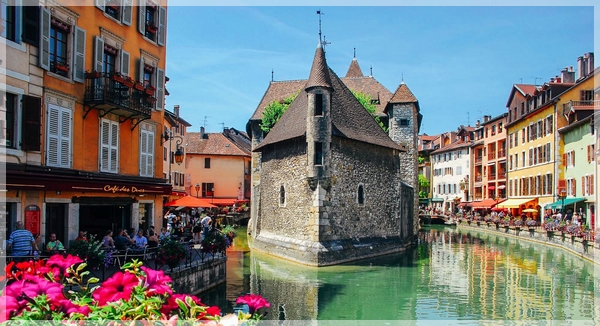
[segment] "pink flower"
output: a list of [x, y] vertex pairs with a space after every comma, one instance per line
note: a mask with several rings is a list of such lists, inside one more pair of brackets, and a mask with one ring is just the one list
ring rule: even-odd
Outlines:
[[63, 292], [64, 287], [61, 283], [52, 282], [37, 276], [26, 275], [21, 291], [29, 297], [34, 298], [40, 295], [45, 294], [51, 302], [57, 302], [61, 300], [65, 299]]
[[66, 300], [61, 300], [59, 303], [60, 310], [66, 314], [68, 316], [69, 316], [74, 313], [79, 313], [87, 317], [90, 312], [90, 309], [88, 305], [81, 306], [74, 304], [71, 300], [65, 299]]
[[177, 304], [176, 299], [179, 299], [185, 303], [187, 297], [191, 297], [193, 301], [196, 305], [202, 305], [200, 299], [195, 296], [192, 296], [184, 294], [174, 294], [170, 296], [169, 296], [167, 300], [162, 306], [160, 310], [160, 312], [166, 315], [168, 315], [174, 310], [175, 310], [179, 309], [179, 305]]
[[268, 308], [270, 307], [270, 303], [265, 299], [262, 296], [253, 294], [249, 294], [244, 296], [239, 297], [236, 301], [236, 304], [246, 304], [248, 305], [250, 314], [252, 314], [259, 309], [264, 307]]
[[155, 270], [142, 266], [141, 269], [145, 272], [146, 276], [144, 283], [144, 288], [146, 288], [148, 294], [153, 294], [160, 295], [167, 294], [172, 295], [173, 291], [170, 285], [169, 285], [173, 280], [161, 270]]
[[0, 296], [0, 323], [10, 319], [14, 315], [20, 314], [21, 310], [24, 308], [25, 304], [20, 304], [15, 297], [11, 296]]
[[83, 262], [82, 259], [77, 256], [74, 256], [70, 254], [66, 257], [62, 257], [64, 256], [57, 254], [52, 256], [48, 259], [46, 264], [51, 267], [56, 267], [59, 269], [61, 277], [66, 274], [66, 270], [70, 267], [76, 264]]
[[93, 297], [98, 303], [98, 305], [104, 305], [108, 302], [113, 302], [122, 299], [128, 299], [130, 296], [134, 287], [139, 284], [138, 277], [129, 272], [118, 272], [103, 282], [101, 286], [93, 293]]

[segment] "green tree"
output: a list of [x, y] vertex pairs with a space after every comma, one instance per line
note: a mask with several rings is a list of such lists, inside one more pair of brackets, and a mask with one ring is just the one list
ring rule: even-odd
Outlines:
[[386, 132], [388, 131], [387, 129], [381, 120], [379, 116], [376, 115], [376, 106], [372, 103], [372, 99], [370, 95], [365, 94], [361, 92], [351, 90], [352, 93], [366, 110], [367, 110], [376, 121], [382, 129]]
[[419, 174], [418, 176], [418, 180], [419, 186], [425, 188], [429, 187], [429, 182], [426, 177], [422, 174]]
[[265, 134], [269, 132], [275, 124], [287, 110], [291, 104], [299, 94], [301, 90], [299, 90], [282, 101], [274, 101], [269, 104], [265, 108], [260, 126], [261, 129]]

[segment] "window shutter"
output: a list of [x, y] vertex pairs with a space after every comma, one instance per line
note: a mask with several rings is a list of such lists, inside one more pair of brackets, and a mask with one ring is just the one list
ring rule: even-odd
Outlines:
[[60, 137], [59, 132], [59, 115], [60, 111], [56, 108], [49, 105], [47, 114], [48, 124], [47, 149], [47, 165], [52, 166], [59, 166], [59, 141]]
[[594, 186], [595, 188], [594, 180], [594, 176], [593, 174], [589, 176], [589, 185], [590, 183], [589, 193], [590, 195], [594, 195]]
[[140, 129], [141, 133], [140, 134], [140, 168], [139, 168], [141, 177], [142, 176], [146, 176], [147, 166], [147, 134], [146, 130]]
[[130, 76], [130, 54], [127, 52], [122, 50], [121, 53], [121, 73], [126, 76]]
[[70, 162], [71, 154], [70, 150], [71, 138], [71, 110], [62, 109], [60, 113], [61, 132], [60, 135], [60, 154], [61, 166], [67, 168], [71, 166]]
[[565, 168], [567, 165], [567, 154], [565, 153], [563, 153], [562, 158], [562, 164]]
[[164, 75], [164, 70], [160, 69], [156, 69], [156, 78], [157, 82], [155, 86], [156, 86], [156, 110], [162, 111], [161, 110], [163, 109], [164, 93], [164, 87], [165, 83], [164, 79], [165, 73]]
[[95, 0], [95, 6], [103, 11], [105, 11], [105, 0]]
[[125, 0], [123, 1], [122, 10], [122, 18], [121, 20], [124, 25], [131, 26], [132, 16], [132, 0]]
[[23, 95], [22, 100], [22, 141], [21, 148], [25, 151], [41, 151], [41, 117], [42, 115], [41, 98]]
[[51, 15], [49, 10], [45, 8], [41, 8], [40, 31], [40, 40], [41, 40], [39, 52], [39, 63], [40, 67], [48, 71], [50, 67], [50, 57], [49, 53], [50, 49], [50, 27]]
[[587, 148], [587, 161], [589, 164], [590, 160], [590, 147], [592, 146], [588, 145]]
[[98, 36], [93, 37], [95, 41], [94, 62], [94, 70], [98, 72], [103, 72], [103, 62], [104, 44], [104, 40]]
[[39, 1], [25, 0], [23, 4], [23, 18], [22, 41], [32, 45], [39, 48], [40, 30], [40, 12]]
[[575, 151], [570, 152], [572, 153], [571, 160], [571, 165], [574, 166], [575, 166]]
[[575, 196], [576, 190], [576, 179], [572, 179], [571, 195], [574, 196]]
[[111, 121], [110, 129], [111, 127], [110, 134], [110, 172], [118, 173], [118, 152], [119, 148], [118, 144], [119, 138], [119, 124]]
[[165, 44], [166, 34], [166, 29], [165, 31], [166, 25], [166, 8], [162, 7], [159, 7], [159, 16], [158, 23], [159, 21], [157, 43], [162, 46], [166, 45]]
[[581, 179], [582, 183], [581, 182], [582, 190], [581, 188], [582, 192], [582, 195], [585, 196], [586, 194], [586, 187], [587, 185], [585, 181], [586, 181], [586, 177], [584, 176], [583, 175]]
[[74, 38], [75, 48], [73, 62], [74, 62], [73, 77], [74, 81], [82, 83], [84, 82], [85, 57], [86, 31], [76, 26], [75, 29], [75, 40]]
[[138, 8], [139, 12], [139, 14], [138, 31], [143, 35], [145, 35], [146, 21], [146, 0], [139, 0]]
[[143, 83], [144, 83], [144, 59], [142, 58], [140, 58], [139, 63], [139, 81]]
[[154, 160], [154, 135], [152, 132], [148, 132], [147, 139], [148, 144], [147, 145], [147, 169], [146, 176], [151, 177], [155, 176], [154, 175], [154, 168], [153, 164]]
[[100, 159], [100, 171], [105, 172], [109, 172], [109, 166], [110, 148], [109, 144], [110, 140], [110, 123], [106, 120], [102, 120], [101, 123], [100, 140], [101, 138]]

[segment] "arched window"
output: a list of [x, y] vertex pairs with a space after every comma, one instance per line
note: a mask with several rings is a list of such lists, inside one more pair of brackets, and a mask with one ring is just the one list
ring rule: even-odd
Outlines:
[[279, 204], [280, 206], [284, 206], [285, 204], [285, 189], [283, 185], [280, 186], [279, 195]]
[[362, 184], [359, 184], [357, 191], [357, 203], [362, 206], [363, 204], [364, 206], [364, 188]]

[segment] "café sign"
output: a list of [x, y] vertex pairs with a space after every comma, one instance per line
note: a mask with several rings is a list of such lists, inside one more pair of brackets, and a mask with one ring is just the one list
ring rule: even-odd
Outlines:
[[133, 186], [129, 187], [125, 186], [109, 185], [105, 185], [103, 189], [105, 192], [118, 193], [144, 193], [147, 191], [146, 190], [142, 188], [138, 188]]

